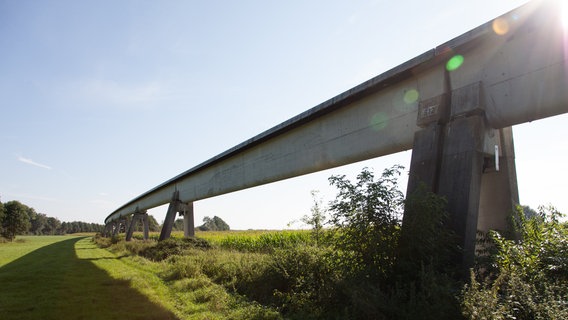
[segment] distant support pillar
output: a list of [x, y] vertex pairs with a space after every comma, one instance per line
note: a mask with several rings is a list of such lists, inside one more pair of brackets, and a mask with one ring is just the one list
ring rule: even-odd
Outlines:
[[[423, 129], [415, 134], [407, 192], [410, 196], [422, 182], [431, 191], [445, 197], [447, 201], [451, 228], [455, 231], [464, 254], [456, 262], [466, 268], [473, 267], [477, 230], [506, 229], [506, 218], [518, 202], [518, 195], [514, 159], [514, 148], [511, 128], [497, 130], [487, 126], [484, 112], [483, 95], [481, 83], [476, 83], [450, 91], [442, 96], [420, 102], [417, 122]], [[404, 232], [404, 221], [411, 218], [405, 214], [403, 225]]]
[[137, 224], [140, 220], [143, 224], [144, 236], [144, 240], [147, 240], [149, 236], [149, 231], [148, 233], [149, 228], [148, 223], [148, 216], [146, 212], [142, 212], [137, 210], [137, 212], [133, 214], [133, 216], [130, 225], [129, 225], [125, 241], [131, 241], [131, 239], [135, 230]]
[[114, 236], [118, 235], [120, 227], [120, 223], [118, 221], [114, 221], [113, 224], [113, 231], [112, 236]]
[[184, 216], [184, 235], [187, 237], [194, 237], [193, 216], [193, 203], [184, 203], [179, 200], [179, 192], [175, 191], [170, 202], [164, 223], [160, 234], [159, 241], [161, 241], [169, 238], [178, 212]]
[[109, 237], [111, 232], [110, 231], [111, 227], [112, 229], [112, 225], [111, 223], [107, 223], [107, 225], [106, 223], [103, 229], [102, 236], [105, 237]]
[[175, 220], [178, 211], [179, 199], [178, 201], [179, 193], [180, 192], [176, 191], [172, 194], [172, 199], [168, 207], [168, 209], [160, 235], [159, 240], [160, 241], [170, 238], [171, 233]]
[[194, 213], [193, 202], [191, 202], [184, 205], [183, 209], [184, 210], [179, 212], [182, 213], [184, 217], [184, 237], [195, 237], [194, 217]]

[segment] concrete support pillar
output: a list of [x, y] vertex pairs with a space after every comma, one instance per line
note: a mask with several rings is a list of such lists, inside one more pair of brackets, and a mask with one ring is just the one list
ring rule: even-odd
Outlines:
[[184, 220], [184, 237], [195, 237], [194, 216], [193, 203], [191, 202], [187, 204], [186, 204], [183, 212]]
[[159, 241], [161, 241], [169, 238], [171, 234], [172, 228], [173, 227], [178, 210], [178, 206], [179, 202], [178, 198], [179, 196], [179, 192], [175, 191], [172, 197], [172, 199], [169, 205], [165, 220], [160, 234]]
[[110, 225], [108, 222], [103, 229], [102, 234], [103, 237], [108, 237], [110, 234], [109, 229]]
[[194, 229], [193, 206], [192, 202], [186, 204], [179, 201], [179, 192], [175, 191], [172, 197], [164, 222], [160, 235], [159, 241], [165, 240], [170, 237], [177, 213], [184, 216], [184, 237], [194, 237], [195, 233]]
[[483, 170], [484, 157], [482, 152], [484, 131], [484, 120], [482, 116], [472, 116], [453, 120], [447, 127], [440, 172], [438, 194], [446, 197], [448, 204], [448, 211], [450, 215], [450, 225], [456, 233], [460, 245], [463, 249], [462, 265], [466, 268], [472, 267], [474, 259], [481, 188], [481, 178]]
[[125, 241], [131, 241], [131, 239], [135, 230], [137, 223], [141, 221], [143, 224], [144, 236], [144, 240], [147, 240], [149, 235], [148, 228], [149, 230], [148, 221], [148, 216], [146, 212], [138, 212], [133, 214], [131, 222], [128, 228], [128, 229]]
[[148, 215], [146, 212], [143, 216], [143, 236], [144, 240], [148, 240], [149, 238], [149, 226]]
[[486, 158], [485, 162], [491, 164], [485, 166], [481, 184], [481, 196], [477, 229], [484, 232], [491, 230], [506, 230], [508, 227], [507, 216], [515, 206], [519, 204], [519, 200], [515, 161], [513, 134], [513, 128], [509, 127], [498, 130], [499, 156], [496, 163], [495, 160]]
[[118, 235], [119, 231], [119, 227], [120, 225], [118, 221], [115, 221], [111, 224], [113, 224], [113, 231], [112, 236], [114, 236]]
[[[514, 148], [511, 128], [497, 130], [487, 127], [484, 112], [482, 87], [479, 82], [450, 92], [447, 99], [439, 97], [419, 103], [418, 123], [423, 129], [415, 134], [407, 193], [409, 196], [422, 182], [432, 191], [446, 198], [448, 202], [448, 211], [450, 215], [450, 225], [458, 237], [459, 244], [463, 249], [463, 255], [455, 262], [466, 268], [472, 267], [474, 261], [477, 230], [506, 229], [506, 218], [518, 202], [518, 195], [514, 159]], [[403, 223], [404, 232], [404, 220], [411, 219], [405, 215]]]
[[132, 218], [129, 227], [128, 225], [125, 241], [131, 241], [132, 236], [135, 228], [136, 223], [138, 222], [138, 218], [136, 214], [134, 214]]
[[124, 217], [120, 219], [118, 223], [118, 233], [122, 233], [122, 232], [126, 233], [127, 229], [128, 221], [126, 217]]

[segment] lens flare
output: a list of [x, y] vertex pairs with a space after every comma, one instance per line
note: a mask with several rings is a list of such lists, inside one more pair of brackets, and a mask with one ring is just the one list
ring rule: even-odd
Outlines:
[[417, 101], [419, 97], [419, 93], [418, 91], [414, 89], [409, 89], [411, 90], [406, 91], [404, 95], [403, 99], [406, 104], [411, 104]]
[[464, 61], [464, 57], [461, 55], [456, 55], [449, 59], [446, 65], [447, 72], [448, 71], [453, 71], [457, 69], [462, 65]]
[[388, 118], [384, 112], [379, 112], [375, 114], [374, 114], [371, 119], [371, 123], [372, 128], [374, 131], [378, 131], [383, 129], [387, 126]]
[[504, 35], [508, 33], [510, 28], [509, 26], [509, 22], [504, 18], [498, 18], [494, 20], [493, 19], [492, 27], [493, 31], [497, 34], [500, 35]]

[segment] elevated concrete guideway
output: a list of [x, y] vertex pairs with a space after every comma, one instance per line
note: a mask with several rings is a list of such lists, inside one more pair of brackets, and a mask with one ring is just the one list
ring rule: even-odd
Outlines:
[[[167, 238], [176, 213], [184, 214], [187, 224], [186, 235], [193, 235], [193, 202], [215, 196], [405, 150], [413, 149], [408, 190], [413, 190], [419, 181], [426, 182], [436, 192], [448, 197], [450, 213], [454, 215], [454, 226], [467, 244], [477, 228], [499, 227], [503, 219], [494, 217], [492, 210], [503, 209], [518, 200], [514, 164], [514, 151], [510, 126], [568, 112], [568, 87], [565, 47], [567, 38], [561, 22], [559, 1], [534, 1], [433, 49], [393, 69], [347, 91], [287, 121], [240, 144], [142, 194], [111, 213], [105, 220], [108, 233], [121, 229], [121, 220], [134, 214], [142, 214], [148, 209], [170, 203], [161, 238]], [[496, 206], [492, 189], [507, 190], [500, 205]], [[501, 172], [488, 177], [490, 172]]]

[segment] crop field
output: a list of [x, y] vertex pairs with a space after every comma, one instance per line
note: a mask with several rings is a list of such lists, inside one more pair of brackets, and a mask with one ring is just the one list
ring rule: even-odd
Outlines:
[[[270, 252], [275, 249], [284, 248], [295, 245], [311, 243], [310, 230], [231, 230], [229, 231], [196, 231], [196, 237], [207, 240], [211, 244], [225, 249], [252, 252]], [[176, 231], [171, 234], [171, 238], [183, 238], [184, 234], [183, 231]], [[154, 232], [150, 234], [150, 239], [155, 240], [159, 239], [159, 233]], [[136, 233], [133, 237], [142, 241], [143, 237], [141, 233]]]

